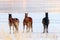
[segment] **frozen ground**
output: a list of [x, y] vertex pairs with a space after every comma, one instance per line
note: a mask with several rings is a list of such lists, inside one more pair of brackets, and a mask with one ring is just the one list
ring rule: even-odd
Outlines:
[[34, 32], [27, 32], [29, 33], [25, 32], [24, 33], [22, 32], [12, 34], [6, 33], [3, 31], [1, 32], [0, 33], [0, 40], [60, 40], [60, 33], [48, 33], [48, 34], [46, 33], [42, 34], [44, 33]]

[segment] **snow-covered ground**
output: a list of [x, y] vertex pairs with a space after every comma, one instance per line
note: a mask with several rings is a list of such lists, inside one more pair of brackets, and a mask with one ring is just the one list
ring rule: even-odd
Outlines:
[[58, 33], [54, 34], [56, 33], [47, 33], [49, 34], [45, 33], [44, 34], [42, 33], [37, 32], [33, 32], [31, 33], [32, 32], [26, 33], [22, 33], [24, 32], [18, 33], [10, 34], [3, 32], [1, 32], [0, 35], [0, 39], [3, 40], [60, 40], [60, 34]]
[[[19, 29], [19, 33], [16, 33], [12, 34], [14, 33], [10, 34], [9, 33], [10, 29], [9, 31], [8, 17], [8, 13], [4, 14], [6, 13], [0, 13], [0, 40], [60, 40], [60, 26], [59, 28], [60, 24], [60, 14], [58, 13], [49, 13], [50, 24], [49, 25], [49, 30], [48, 28], [49, 33], [48, 34], [46, 33], [43, 34], [43, 32], [42, 34], [43, 30], [42, 19], [45, 15], [45, 13], [29, 13], [28, 15], [33, 18], [33, 32], [26, 33], [25, 31], [23, 34], [22, 30], [23, 32], [23, 23], [24, 13], [19, 13], [21, 14], [17, 13], [12, 14], [13, 18], [18, 18], [20, 22]], [[12, 30], [11, 29], [11, 31], [12, 31]]]

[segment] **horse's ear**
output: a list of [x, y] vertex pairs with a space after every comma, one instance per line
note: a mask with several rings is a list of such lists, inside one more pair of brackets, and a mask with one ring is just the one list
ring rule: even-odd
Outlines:
[[47, 13], [46, 11], [45, 16], [48, 17], [48, 12]]

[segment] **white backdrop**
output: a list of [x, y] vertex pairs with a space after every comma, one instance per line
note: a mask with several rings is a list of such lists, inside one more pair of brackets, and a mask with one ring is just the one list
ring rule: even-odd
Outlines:
[[30, 12], [47, 12], [45, 11], [52, 12], [60, 12], [60, 0], [0, 0], [0, 12], [27, 12], [25, 11]]

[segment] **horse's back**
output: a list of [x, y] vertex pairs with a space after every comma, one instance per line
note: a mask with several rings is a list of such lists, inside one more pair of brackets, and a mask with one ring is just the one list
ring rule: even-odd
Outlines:
[[19, 19], [17, 18], [13, 18], [14, 23], [15, 22], [19, 22]]
[[28, 17], [28, 19], [31, 23], [32, 22], [32, 18], [30, 17]]

